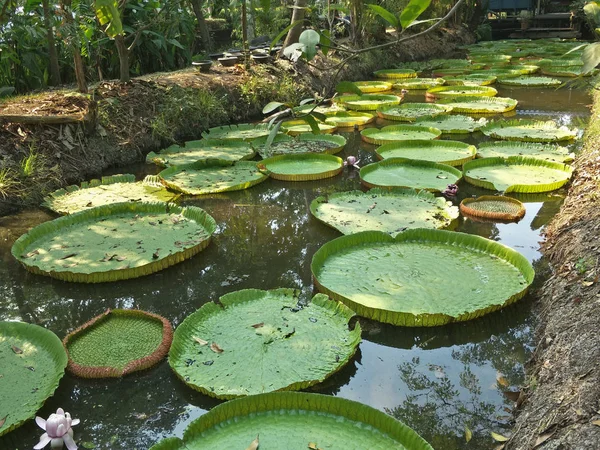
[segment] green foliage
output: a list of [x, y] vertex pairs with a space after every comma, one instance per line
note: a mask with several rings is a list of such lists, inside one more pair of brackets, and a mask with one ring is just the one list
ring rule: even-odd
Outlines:
[[275, 76], [270, 75], [269, 69], [261, 66], [253, 66], [245, 79], [239, 86], [241, 96], [244, 102], [251, 107], [255, 107], [275, 101], [285, 104], [297, 104], [310, 93], [298, 86], [291, 74], [285, 71], [278, 72]]
[[106, 25], [104, 31], [109, 38], [113, 39], [118, 35], [123, 33], [123, 26], [118, 8], [118, 4], [116, 0], [95, 0], [94, 5], [97, 17], [101, 25]]
[[478, 25], [475, 31], [475, 33], [477, 41], [491, 41], [492, 39], [492, 28], [490, 24], [488, 23], [485, 23]]

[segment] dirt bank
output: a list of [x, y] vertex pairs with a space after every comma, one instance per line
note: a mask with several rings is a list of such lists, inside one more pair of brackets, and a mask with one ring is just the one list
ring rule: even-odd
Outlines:
[[[157, 150], [177, 141], [197, 139], [207, 127], [260, 119], [262, 106], [270, 101], [296, 102], [313, 93], [321, 93], [329, 87], [333, 77], [305, 67], [294, 67], [286, 61], [282, 61], [270, 66], [254, 66], [249, 72], [238, 66], [234, 68], [214, 67], [210, 74], [201, 74], [191, 69], [142, 77], [127, 84], [104, 82], [93, 88], [89, 96], [81, 96], [67, 90], [45, 92], [32, 96], [15, 98], [0, 104], [0, 115], [13, 115], [13, 120], [0, 120], [0, 217], [23, 206], [37, 205], [46, 194], [57, 188], [99, 176], [106, 168], [142, 161], [148, 152]], [[458, 56], [455, 47], [473, 42], [473, 36], [463, 28], [442, 29], [394, 49], [367, 53], [352, 62], [340, 75], [340, 79], [355, 80], [370, 78], [373, 70], [392, 66], [399, 62]], [[34, 116], [38, 122], [15, 116]]]
[[600, 448], [600, 237], [600, 197], [599, 186], [600, 164], [600, 93], [595, 93], [591, 120], [585, 134], [583, 150], [575, 162], [576, 172], [565, 202], [560, 211], [547, 228], [543, 251], [552, 269], [552, 274], [538, 293], [534, 307], [540, 324], [537, 333], [537, 347], [527, 369], [527, 384], [519, 401], [521, 408], [518, 413], [514, 434], [505, 449], [538, 449], [542, 450], [567, 449], [587, 450]]

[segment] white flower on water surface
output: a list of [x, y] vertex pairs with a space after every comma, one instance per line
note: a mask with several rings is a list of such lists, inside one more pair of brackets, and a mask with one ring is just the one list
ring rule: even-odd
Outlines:
[[360, 161], [361, 160], [357, 160], [357, 158], [353, 156], [348, 156], [346, 160], [344, 162], [344, 166], [351, 166], [357, 169], [361, 169], [360, 168], [358, 165], [358, 164]]
[[74, 440], [72, 427], [80, 423], [80, 419], [71, 419], [69, 412], [65, 413], [62, 408], [58, 408], [55, 414], [51, 414], [47, 420], [36, 415], [35, 421], [45, 432], [40, 438], [40, 442], [32, 449], [37, 450], [43, 449], [49, 442], [52, 449], [62, 449], [64, 444], [70, 450], [78, 450]]

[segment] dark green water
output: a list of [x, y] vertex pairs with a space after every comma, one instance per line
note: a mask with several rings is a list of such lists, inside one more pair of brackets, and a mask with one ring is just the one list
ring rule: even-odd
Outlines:
[[[211, 246], [193, 259], [147, 277], [117, 283], [93, 285], [71, 284], [28, 273], [13, 260], [9, 250], [15, 239], [30, 228], [55, 216], [39, 209], [0, 219], [0, 320], [21, 320], [46, 326], [60, 337], [108, 308], [139, 308], [165, 316], [176, 326], [188, 315], [207, 302], [231, 291], [247, 288], [299, 287], [308, 298], [313, 293], [309, 263], [317, 248], [340, 234], [312, 218], [308, 208], [313, 198], [326, 193], [361, 188], [357, 171], [347, 169], [337, 177], [317, 182], [295, 183], [270, 180], [249, 190], [189, 199], [182, 203], [204, 207], [220, 225]], [[510, 428], [510, 404], [501, 391], [516, 388], [525, 381], [523, 367], [533, 349], [533, 325], [529, 296], [515, 305], [475, 321], [428, 329], [407, 329], [361, 320], [365, 332], [358, 353], [346, 368], [312, 391], [358, 400], [400, 418], [427, 439], [438, 450], [464, 449], [464, 426], [474, 431], [470, 449], [493, 449], [490, 431], [506, 434]], [[79, 448], [116, 449], [146, 449], [164, 436], [181, 436], [188, 423], [219, 403], [184, 386], [164, 361], [155, 368], [117, 380], [82, 380], [66, 374], [54, 396], [48, 400], [39, 415], [46, 417], [60, 406], [82, 421], [74, 429]], [[484, 224], [462, 219], [457, 230], [485, 236], [516, 248], [535, 264], [541, 282], [545, 268], [538, 249], [543, 227], [560, 208], [563, 192], [525, 197], [527, 214], [518, 224]], [[584, 125], [590, 99], [583, 91], [498, 87], [500, 96], [512, 96], [520, 101], [518, 117], [552, 118], [571, 125]], [[0, 439], [0, 450], [31, 449], [43, 432], [31, 421]], [[362, 165], [375, 161], [374, 147], [360, 141], [358, 133], [344, 133], [349, 142], [341, 156], [358, 155]], [[489, 193], [461, 182], [459, 200], [469, 195]], [[156, 173], [152, 166], [137, 166], [110, 172]], [[474, 144], [486, 139], [480, 132], [463, 139]], [[423, 93], [407, 96], [407, 101], [423, 101]]]

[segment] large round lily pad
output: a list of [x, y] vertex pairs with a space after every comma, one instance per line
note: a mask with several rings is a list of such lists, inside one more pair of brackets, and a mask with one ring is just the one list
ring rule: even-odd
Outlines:
[[298, 390], [319, 383], [345, 365], [354, 354], [360, 341], [361, 332], [360, 325], [350, 330], [347, 323], [355, 314], [345, 306], [322, 295], [315, 296], [310, 303], [302, 303], [298, 297], [299, 291], [291, 289], [280, 289], [268, 290], [248, 289], [227, 294], [219, 298], [219, 304], [210, 302], [185, 319], [177, 329], [169, 355], [169, 363], [179, 378], [192, 388], [211, 396], [225, 399], [280, 390]]
[[37, 226], [18, 239], [12, 247], [12, 255], [31, 272], [67, 281], [82, 282], [106, 282], [134, 278], [156, 272], [192, 257], [207, 246], [216, 228], [215, 220], [203, 210], [196, 207], [183, 208], [167, 203], [118, 203], [94, 208], [50, 221]]
[[150, 152], [147, 156], [145, 161], [154, 163], [162, 167], [177, 166], [189, 164], [202, 160], [209, 159], [218, 159], [235, 161], [252, 159], [255, 155], [255, 151], [249, 143], [242, 141], [237, 141], [230, 139], [203, 139], [199, 140], [186, 142], [185, 146], [174, 145], [162, 150], [158, 153]]
[[351, 111], [337, 111], [335, 112], [329, 112], [325, 113], [326, 118], [325, 122], [331, 124], [338, 126], [339, 128], [359, 126], [365, 125], [374, 121], [376, 117], [375, 115], [367, 112]]
[[216, 407], [191, 423], [184, 433], [183, 440], [176, 438], [167, 438], [154, 446], [149, 450], [254, 449], [260, 450], [305, 449], [337, 449], [352, 450], [374, 449], [397, 450], [432, 450], [434, 449], [413, 430], [391, 416], [366, 405], [345, 399], [326, 395], [290, 392], [277, 392], [246, 397], [229, 401]]
[[258, 149], [259, 154], [264, 158], [280, 154], [315, 153], [323, 153], [334, 154], [340, 152], [346, 144], [346, 139], [340, 135], [315, 134], [309, 133], [303, 133], [294, 138], [287, 135], [280, 135], [276, 136], [268, 149], [266, 147], [267, 138], [260, 138], [252, 142], [253, 146]]
[[395, 95], [383, 94], [363, 94], [362, 96], [356, 95], [345, 95], [337, 98], [336, 101], [343, 106], [348, 109], [360, 111], [373, 111], [381, 107], [391, 105], [396, 105], [400, 103], [402, 99], [401, 97]]
[[481, 128], [481, 130], [485, 135], [498, 139], [533, 142], [553, 142], [573, 140], [577, 138], [578, 131], [564, 126], [559, 126], [555, 121], [542, 121], [518, 119], [516, 120], [494, 121]]
[[511, 98], [493, 97], [478, 98], [476, 97], [453, 97], [455, 98], [441, 99], [437, 103], [451, 106], [453, 109], [453, 113], [482, 114], [493, 114], [504, 113], [515, 109], [519, 101]]
[[417, 73], [411, 69], [386, 69], [382, 70], [378, 70], [374, 72], [375, 78], [394, 79], [398, 79], [413, 78], [417, 77]]
[[368, 187], [408, 187], [416, 189], [424, 189], [432, 191], [442, 191], [450, 184], [455, 184], [461, 179], [462, 173], [455, 168], [447, 165], [428, 161], [399, 158], [390, 158], [379, 162], [367, 165], [360, 169], [360, 177], [363, 184]]
[[412, 122], [421, 117], [434, 117], [443, 114], [447, 114], [453, 109], [449, 106], [430, 103], [408, 103], [399, 105], [383, 107], [377, 110], [377, 116], [390, 120]]
[[146, 369], [158, 363], [167, 355], [172, 341], [173, 333], [172, 327], [168, 320], [160, 316], [139, 310], [109, 309], [104, 313], [92, 319], [69, 334], [62, 340], [69, 357], [68, 370], [75, 375], [85, 378], [97, 378], [120, 377], [130, 373]]
[[429, 140], [436, 139], [441, 135], [441, 131], [435, 128], [411, 125], [391, 125], [380, 129], [374, 128], [369, 128], [361, 131], [361, 139], [366, 142], [379, 145], [391, 142], [406, 140]]
[[416, 121], [416, 125], [437, 128], [444, 134], [462, 134], [471, 133], [477, 131], [488, 123], [485, 118], [475, 119], [471, 117], [463, 115], [444, 115], [433, 118], [421, 118]]
[[478, 74], [468, 74], [460, 76], [446, 77], [445, 79], [447, 85], [454, 85], [477, 86], [488, 86], [495, 83], [497, 80], [497, 76]]
[[202, 133], [202, 137], [206, 139], [222, 139], [245, 140], [252, 140], [264, 136], [268, 136], [270, 133], [272, 128], [266, 124], [240, 124], [236, 125], [233, 125], [214, 127]]
[[412, 78], [408, 79], [403, 79], [395, 82], [393, 86], [396, 89], [419, 90], [424, 90], [429, 89], [436, 86], [443, 85], [445, 81], [443, 78]]
[[[281, 129], [291, 136], [296, 136], [305, 133], [314, 132], [308, 122], [303, 119], [298, 119], [296, 120], [285, 121], [281, 123]], [[320, 133], [330, 134], [335, 132], [337, 128], [336, 124], [331, 124], [320, 122], [316, 122]]]
[[128, 174], [103, 177], [102, 180], [93, 180], [83, 183], [79, 186], [71, 186], [55, 191], [46, 197], [42, 205], [60, 214], [69, 214], [94, 207], [121, 202], [138, 202], [142, 201], [151, 202], [161, 201], [168, 202], [173, 200], [176, 195], [166, 190], [158, 177], [149, 175], [141, 182], [135, 182], [135, 175]]
[[60, 340], [54, 333], [40, 326], [19, 322], [0, 322], [0, 404], [0, 437], [18, 427], [26, 421], [34, 416], [44, 403], [54, 392], [64, 374], [68, 359], [65, 351]]
[[359, 81], [353, 83], [364, 93], [374, 93], [388, 91], [392, 89], [393, 85], [391, 82], [381, 81]]
[[314, 254], [311, 267], [315, 283], [319, 290], [345, 303], [360, 315], [380, 321], [405, 326], [436, 326], [452, 322], [470, 320], [499, 309], [521, 298], [534, 278], [534, 269], [524, 256], [502, 244], [477, 236], [455, 232], [426, 229], [412, 229], [393, 237], [383, 232], [369, 231], [341, 237], [327, 243]]
[[464, 85], [460, 86], [442, 86], [430, 88], [426, 92], [426, 96], [434, 98], [457, 97], [473, 96], [474, 97], [493, 97], [497, 95], [497, 90], [488, 86], [469, 86]]
[[362, 231], [373, 230], [383, 231], [393, 236], [410, 228], [447, 228], [458, 216], [458, 208], [441, 197], [436, 197], [430, 192], [424, 190], [418, 191], [408, 188], [395, 188], [391, 189], [371, 189], [366, 193], [357, 190], [348, 192], [333, 193], [327, 196], [318, 197], [311, 202], [310, 209], [312, 214], [319, 220], [345, 234], [350, 234]]
[[555, 78], [545, 77], [538, 77], [522, 76], [524, 77], [506, 78], [499, 78], [498, 81], [500, 84], [512, 86], [539, 87], [549, 87], [553, 86], [556, 87], [561, 85], [563, 82]]
[[230, 191], [243, 190], [265, 181], [268, 177], [259, 171], [255, 162], [245, 161], [236, 162], [220, 160], [206, 160], [183, 166], [171, 167], [160, 172], [159, 176], [168, 187], [175, 190], [186, 194], [197, 195]]
[[467, 198], [463, 199], [460, 205], [460, 210], [462, 214], [469, 216], [486, 220], [490, 220], [513, 221], [518, 220], [524, 216], [526, 212], [525, 206], [518, 200], [510, 197], [500, 196], [482, 196], [477, 198]]
[[574, 155], [568, 148], [553, 144], [548, 144], [528, 142], [508, 141], [489, 141], [487, 142], [482, 142], [478, 144], [478, 156], [484, 158], [495, 157], [526, 156], [555, 162], [564, 163], [570, 162], [574, 160]]
[[414, 141], [403, 141], [385, 144], [379, 147], [376, 152], [380, 159], [397, 158], [403, 158], [425, 160], [445, 164], [452, 166], [459, 166], [475, 158], [477, 151], [475, 146], [460, 141], [444, 140], [432, 140], [428, 141], [420, 140]]
[[302, 154], [278, 155], [268, 158], [257, 164], [260, 170], [268, 174], [271, 178], [288, 181], [308, 181], [329, 178], [338, 175], [343, 169], [343, 159], [329, 154], [303, 153]]
[[506, 158], [489, 158], [477, 159], [467, 163], [463, 167], [465, 180], [471, 184], [487, 189], [507, 192], [530, 193], [536, 193], [552, 191], [558, 189], [567, 183], [572, 175], [572, 170], [569, 166], [562, 164], [529, 157], [521, 157], [514, 156]]
[[596, 70], [592, 70], [588, 72], [582, 72], [582, 66], [567, 66], [563, 67], [542, 67], [540, 72], [544, 75], [550, 76], [569, 77], [577, 77], [582, 76], [586, 77], [594, 75], [599, 72]]

